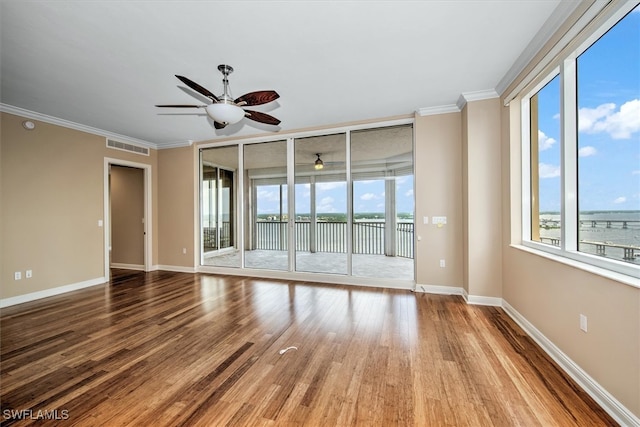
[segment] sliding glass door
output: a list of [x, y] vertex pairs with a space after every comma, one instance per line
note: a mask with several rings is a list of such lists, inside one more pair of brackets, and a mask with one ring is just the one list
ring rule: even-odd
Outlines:
[[353, 131], [350, 135], [353, 218], [353, 238], [352, 275], [357, 276], [414, 280], [413, 246], [413, 214], [414, 210], [413, 173], [413, 142], [411, 125], [394, 127]]
[[244, 259], [246, 268], [281, 270], [289, 270], [288, 253], [288, 229], [287, 144], [287, 140], [279, 141], [244, 145], [245, 231]]
[[320, 273], [347, 274], [348, 232], [346, 161], [346, 134], [341, 134], [295, 139], [295, 239], [296, 243], [295, 254], [295, 271]]
[[236, 237], [237, 221], [236, 210], [237, 186], [236, 179], [238, 160], [238, 147], [233, 145], [228, 147], [212, 148], [201, 151], [201, 224], [202, 264], [206, 265], [230, 267], [240, 267], [240, 258], [237, 252]]
[[208, 266], [229, 267], [393, 279], [412, 281], [414, 277], [413, 250], [414, 246], [413, 141], [413, 127], [409, 124], [390, 127], [351, 130], [339, 133], [262, 142], [247, 142], [236, 145], [201, 149], [201, 184], [202, 264]]

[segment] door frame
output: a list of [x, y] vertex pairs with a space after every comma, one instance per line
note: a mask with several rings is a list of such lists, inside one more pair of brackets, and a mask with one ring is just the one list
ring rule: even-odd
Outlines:
[[110, 277], [110, 252], [111, 228], [110, 195], [109, 174], [111, 165], [120, 166], [131, 167], [143, 170], [144, 190], [144, 198], [143, 202], [144, 208], [144, 236], [143, 240], [144, 244], [144, 271], [149, 272], [152, 268], [152, 216], [151, 184], [152, 180], [152, 172], [151, 165], [113, 158], [105, 157], [104, 160], [104, 203], [103, 201], [104, 211], [104, 277]]

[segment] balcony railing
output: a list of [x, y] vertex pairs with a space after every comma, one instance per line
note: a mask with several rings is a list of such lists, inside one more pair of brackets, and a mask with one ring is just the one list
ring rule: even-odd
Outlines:
[[[414, 230], [413, 223], [397, 223], [394, 235], [395, 248], [385, 251], [385, 222], [354, 222], [352, 227], [353, 233], [353, 254], [394, 255], [407, 258], [413, 258], [413, 238]], [[295, 221], [296, 251], [347, 253], [346, 243], [347, 227], [347, 222], [316, 222], [315, 237], [311, 232], [311, 223], [307, 221]], [[255, 223], [255, 249], [270, 250], [288, 250], [288, 231], [287, 222], [269, 221], [260, 221]]]

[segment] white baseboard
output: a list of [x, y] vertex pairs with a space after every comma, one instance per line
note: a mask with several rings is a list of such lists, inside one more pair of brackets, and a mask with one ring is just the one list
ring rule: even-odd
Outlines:
[[140, 271], [144, 271], [144, 265], [133, 264], [119, 263], [110, 263], [110, 268], [124, 269]]
[[415, 292], [420, 292], [444, 295], [461, 295], [465, 300], [467, 304], [478, 305], [496, 306], [501, 307], [502, 305], [502, 298], [490, 297], [483, 296], [469, 295], [465, 289], [461, 287], [454, 287], [434, 285], [427, 285], [417, 284], [415, 288]]
[[466, 302], [471, 305], [478, 305], [491, 306], [502, 307], [502, 302], [503, 302], [502, 298], [473, 295], [469, 295], [466, 290], [463, 289], [462, 295]]
[[101, 277], [76, 283], [53, 288], [17, 296], [3, 299], [0, 300], [0, 308], [11, 306], [36, 300], [69, 292], [93, 286], [100, 285], [107, 283], [109, 279], [105, 277]]
[[192, 273], [196, 273], [197, 271], [195, 267], [178, 266], [164, 265], [155, 265], [151, 267], [150, 271], [160, 271], [158, 270], [174, 272]]
[[575, 381], [612, 417], [623, 426], [631, 426], [640, 427], [640, 419], [616, 399], [605, 389], [585, 372], [584, 370], [565, 354], [551, 341], [547, 338], [524, 317], [503, 299], [502, 306], [505, 311], [549, 356]]
[[430, 285], [416, 284], [415, 288], [415, 292], [429, 293], [433, 294], [446, 295], [463, 295], [464, 289], [461, 287], [455, 287], [436, 285]]

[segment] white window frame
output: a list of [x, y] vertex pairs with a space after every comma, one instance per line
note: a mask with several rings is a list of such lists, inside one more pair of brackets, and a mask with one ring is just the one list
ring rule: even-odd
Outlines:
[[[550, 62], [544, 71], [525, 88], [521, 101], [522, 181], [522, 245], [535, 250], [570, 259], [590, 270], [592, 266], [629, 276], [636, 279], [640, 277], [640, 266], [622, 261], [578, 251], [578, 231], [579, 227], [577, 163], [577, 90], [576, 61], [579, 56], [637, 6], [639, 2], [614, 2], [611, 7], [605, 8], [590, 25], [585, 25], [581, 34], [567, 43], [555, 60]], [[530, 113], [530, 99], [558, 74], [560, 75], [560, 105], [561, 129], [560, 133], [561, 159], [561, 239], [560, 248], [531, 240], [531, 198]]]

